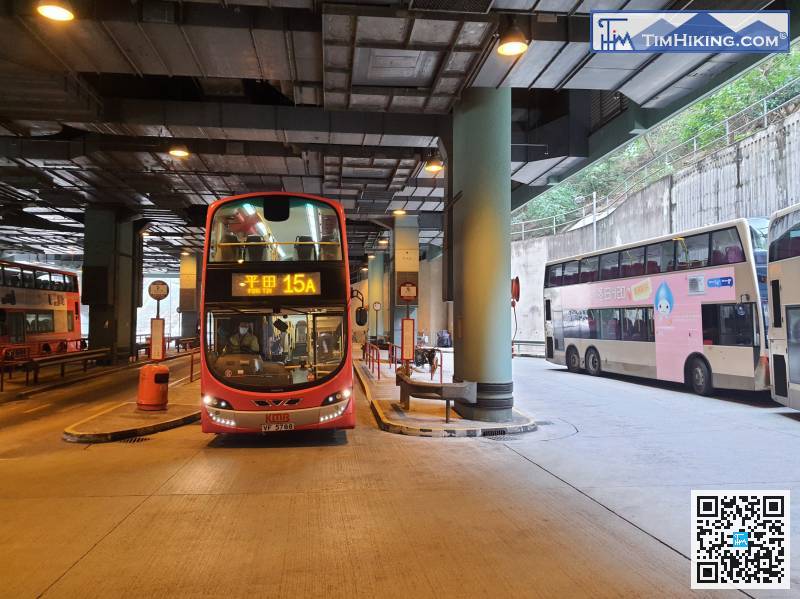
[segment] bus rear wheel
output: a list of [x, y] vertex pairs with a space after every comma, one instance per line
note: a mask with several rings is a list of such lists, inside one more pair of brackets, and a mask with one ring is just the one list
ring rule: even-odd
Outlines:
[[585, 360], [586, 371], [592, 376], [597, 376], [601, 374], [601, 363], [599, 353], [595, 348], [589, 348], [586, 353]]
[[566, 356], [566, 364], [569, 372], [577, 373], [581, 372], [580, 357], [578, 351], [574, 347], [570, 347], [567, 351]]
[[706, 362], [699, 358], [695, 358], [690, 362], [689, 373], [689, 383], [693, 391], [698, 395], [707, 396], [713, 392], [712, 377], [710, 369]]

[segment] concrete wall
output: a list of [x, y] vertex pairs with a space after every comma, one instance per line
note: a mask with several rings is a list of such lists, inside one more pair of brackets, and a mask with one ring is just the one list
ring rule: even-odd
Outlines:
[[[597, 250], [656, 236], [742, 217], [768, 216], [775, 211], [800, 201], [800, 111], [763, 130], [688, 167], [653, 183], [641, 191], [632, 195], [612, 213], [597, 222]], [[519, 329], [517, 335], [518, 340], [543, 340], [542, 292], [545, 262], [593, 250], [593, 233], [590, 225], [556, 235], [512, 242], [511, 274], [520, 277], [522, 294], [517, 310]]]

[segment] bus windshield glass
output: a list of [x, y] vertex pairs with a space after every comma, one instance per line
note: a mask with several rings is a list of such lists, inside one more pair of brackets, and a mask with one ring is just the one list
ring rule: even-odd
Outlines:
[[248, 198], [223, 204], [215, 213], [210, 228], [209, 263], [230, 263], [288, 261], [342, 261], [341, 236], [337, 214], [334, 208], [322, 202], [308, 198], [285, 196]]
[[286, 309], [277, 314], [268, 309], [236, 308], [207, 309], [205, 330], [206, 340], [206, 360], [209, 368], [220, 381], [233, 387], [261, 392], [293, 389], [324, 380], [336, 372], [344, 360], [346, 348], [346, 329], [345, 308], [341, 306], [336, 308], [311, 307]]

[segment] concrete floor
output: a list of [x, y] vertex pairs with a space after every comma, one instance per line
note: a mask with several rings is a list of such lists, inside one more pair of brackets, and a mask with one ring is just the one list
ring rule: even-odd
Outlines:
[[689, 489], [699, 487], [796, 487], [798, 465], [782, 461], [800, 449], [800, 417], [743, 395], [727, 399], [704, 399], [670, 388], [568, 374], [535, 359], [519, 358], [514, 362], [519, 405], [546, 423], [535, 433], [514, 439], [432, 439], [394, 435], [378, 431], [361, 393], [357, 393], [359, 428], [345, 433], [226, 439], [203, 436], [196, 424], [156, 435], [146, 442], [80, 446], [59, 441], [61, 429], [90, 410], [99, 410], [131, 393], [134, 377], [113, 379], [0, 407], [0, 597], [98, 597], [184, 596], [189, 597], [442, 597], [705, 596], [689, 590], [688, 533]]

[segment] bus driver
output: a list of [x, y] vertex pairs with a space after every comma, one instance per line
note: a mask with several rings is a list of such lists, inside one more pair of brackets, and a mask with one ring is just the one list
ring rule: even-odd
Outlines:
[[250, 323], [239, 323], [238, 332], [231, 336], [229, 340], [228, 347], [230, 353], [259, 353], [260, 348], [258, 340], [250, 331]]

